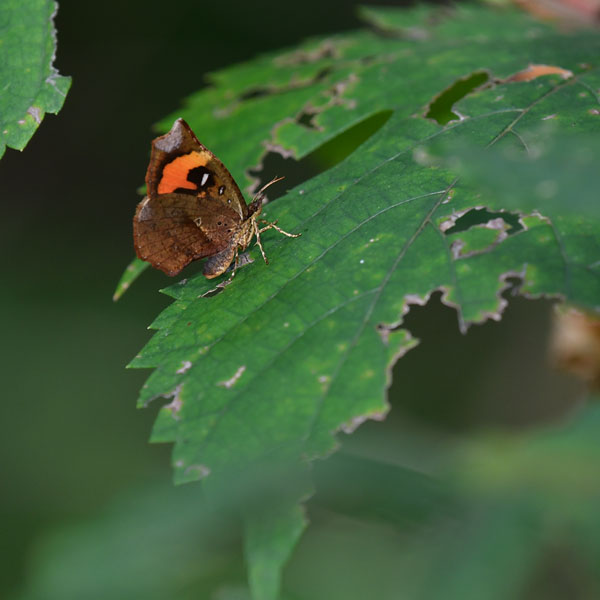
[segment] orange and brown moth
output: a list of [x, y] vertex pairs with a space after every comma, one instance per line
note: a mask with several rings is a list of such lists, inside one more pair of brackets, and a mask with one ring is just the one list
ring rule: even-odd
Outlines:
[[[208, 278], [218, 277], [234, 262], [233, 275], [237, 266], [238, 252], [246, 249], [255, 235], [264, 260], [268, 264], [259, 235], [267, 229], [274, 229], [289, 237], [299, 237], [282, 230], [275, 223], [258, 219], [262, 209], [263, 192], [269, 185], [281, 179], [273, 180], [261, 189], [248, 206], [238, 186], [227, 169], [216, 156], [200, 143], [191, 129], [183, 119], [177, 119], [168, 133], [155, 139], [152, 143], [151, 157], [146, 175], [147, 195], [137, 206], [133, 222], [134, 244], [137, 256], [171, 276], [175, 276], [192, 261], [207, 257], [202, 273]], [[265, 224], [261, 229], [259, 223]]]

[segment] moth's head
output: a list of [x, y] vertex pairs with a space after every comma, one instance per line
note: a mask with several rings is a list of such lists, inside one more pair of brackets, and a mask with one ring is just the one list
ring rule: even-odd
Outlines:
[[[249, 209], [251, 214], [255, 213], [257, 215], [260, 213], [262, 204], [265, 198], [265, 190], [275, 183], [276, 183], [284, 179], [284, 177], [275, 177], [261, 188], [255, 195], [253, 201], [250, 205]], [[253, 207], [255, 207], [253, 212]]]
[[262, 209], [262, 202], [263, 198], [262, 195], [258, 197], [257, 197], [250, 203], [249, 208], [249, 214], [252, 215], [257, 216], [261, 213]]

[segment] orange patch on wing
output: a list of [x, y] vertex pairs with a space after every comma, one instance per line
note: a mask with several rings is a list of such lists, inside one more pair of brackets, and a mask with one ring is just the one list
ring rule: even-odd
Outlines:
[[190, 171], [195, 168], [206, 165], [210, 159], [210, 155], [206, 153], [193, 151], [191, 153], [177, 157], [163, 168], [162, 176], [158, 184], [157, 194], [162, 194], [171, 193], [177, 189], [181, 188], [193, 190], [197, 190], [197, 185], [189, 181], [187, 177]]

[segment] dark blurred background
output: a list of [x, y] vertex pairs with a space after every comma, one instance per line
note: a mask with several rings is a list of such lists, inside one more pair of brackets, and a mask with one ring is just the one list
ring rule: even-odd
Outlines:
[[[132, 257], [131, 221], [148, 160], [153, 123], [177, 108], [185, 96], [202, 88], [205, 74], [264, 52], [293, 45], [307, 37], [360, 27], [355, 11], [358, 2], [341, 0], [286, 2], [272, 0], [201, 2], [194, 0], [159, 2], [155, 0], [93, 3], [62, 0], [57, 17], [58, 47], [55, 65], [63, 75], [72, 75], [73, 84], [60, 115], [48, 115], [22, 154], [9, 149], [0, 162], [0, 194], [6, 211], [2, 221], [3, 291], [1, 295], [4, 337], [2, 356], [4, 397], [0, 409], [4, 430], [0, 440], [3, 489], [0, 499], [4, 528], [0, 541], [0, 596], [26, 578], [29, 552], [42, 532], [92, 516], [122, 490], [157, 481], [170, 486], [169, 447], [146, 443], [157, 407], [136, 411], [136, 394], [148, 373], [123, 368], [151, 335], [145, 328], [169, 301], [156, 291], [171, 282], [161, 272], [146, 272], [116, 305], [111, 299], [117, 280]], [[545, 346], [550, 310], [548, 301], [511, 303], [506, 321], [473, 328], [466, 338], [458, 333], [455, 314], [434, 298], [428, 306], [410, 312], [409, 326], [424, 343], [399, 363], [392, 395], [396, 404], [428, 427], [462, 431], [480, 423], [511, 426], [555, 418], [567, 410], [578, 392], [572, 383], [552, 374], [545, 363]], [[361, 436], [377, 435], [377, 424], [368, 424]], [[359, 4], [401, 4], [363, 1]]]

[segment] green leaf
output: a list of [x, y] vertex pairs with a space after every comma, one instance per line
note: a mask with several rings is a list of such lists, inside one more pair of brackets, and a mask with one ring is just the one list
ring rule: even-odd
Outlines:
[[[258, 165], [269, 148], [301, 159], [360, 123], [386, 112], [391, 116], [380, 129], [339, 164], [299, 186], [265, 208], [266, 218], [303, 237], [291, 240], [269, 230], [262, 239], [271, 264], [265, 266], [256, 250], [249, 252], [253, 263], [239, 270], [231, 284], [214, 294], [213, 284], [197, 274], [165, 290], [176, 300], [152, 324], [158, 331], [130, 366], [155, 369], [140, 393], [140, 407], [161, 396], [172, 400], [159, 411], [152, 440], [174, 443], [173, 461], [177, 483], [192, 481], [211, 473], [242, 472], [272, 455], [292, 464], [326, 455], [336, 448], [335, 433], [352, 431], [367, 419], [382, 419], [388, 410], [386, 395], [392, 364], [417, 342], [398, 326], [411, 303], [423, 303], [434, 290], [443, 289], [445, 302], [457, 308], [461, 329], [489, 318], [500, 318], [507, 277], [519, 275], [528, 294], [558, 294], [586, 306], [597, 306], [600, 288], [597, 272], [600, 223], [571, 213], [550, 218], [525, 210], [501, 223], [485, 221], [463, 232], [453, 227], [460, 217], [479, 207], [501, 214], [506, 206], [452, 170], [426, 160], [435, 147], [512, 147], [524, 152], [540, 137], [539, 125], [547, 115], [555, 115], [552, 136], [559, 139], [567, 132], [600, 132], [597, 94], [600, 72], [590, 57], [600, 56], [600, 40], [596, 34], [561, 35], [516, 13], [473, 7], [455, 9], [451, 15], [420, 7], [413, 12], [368, 10], [401, 36], [364, 31], [312, 41], [294, 51], [265, 57], [213, 75], [214, 86], [193, 96], [176, 116], [185, 117], [208, 147], [219, 155], [240, 183], [251, 181], [246, 169]], [[252, 586], [271, 598], [277, 582], [271, 570], [284, 560], [299, 531], [298, 513], [290, 509], [286, 526], [269, 523], [254, 555], [268, 554], [271, 543], [278, 554]], [[444, 125], [424, 116], [434, 99], [460, 81], [481, 72], [490, 73], [488, 84], [462, 87], [462, 94], [448, 93], [450, 113], [461, 117]], [[502, 82], [531, 63], [557, 65], [574, 74], [566, 80], [554, 75], [519, 83]], [[405, 21], [426, 35], [402, 35]], [[287, 547], [276, 538], [284, 529]]]
[[[306, 524], [304, 512], [299, 505], [312, 491], [305, 468], [280, 470], [273, 465], [262, 465], [260, 470], [233, 479], [213, 478], [203, 489], [196, 485], [173, 487], [156, 485], [134, 490], [118, 498], [97, 514], [80, 522], [66, 524], [44, 535], [36, 545], [27, 584], [18, 599], [66, 600], [84, 598], [172, 599], [203, 598], [249, 598], [248, 589], [238, 587], [243, 578], [241, 533], [238, 520], [231, 517], [242, 513], [245, 532], [244, 549], [251, 587], [255, 598], [276, 598], [279, 585], [279, 572]], [[262, 483], [259, 490], [255, 484], [257, 478]]]
[[0, 64], [0, 87], [3, 91], [0, 95], [0, 157], [4, 153], [6, 146], [21, 150], [23, 149], [43, 119], [46, 112], [57, 113], [62, 106], [71, 82], [69, 77], [60, 76], [53, 66], [56, 45], [55, 30], [53, 26], [53, 19], [57, 6], [55, 2], [50, 0], [4, 0], [0, 6], [0, 50], [2, 57]]
[[507, 501], [470, 506], [455, 523], [437, 524], [436, 528], [413, 540], [399, 561], [398, 570], [402, 577], [404, 592], [408, 597], [431, 600], [441, 597], [454, 600], [499, 600], [518, 597], [525, 581], [542, 555], [540, 541], [536, 534], [538, 521], [534, 512], [512, 502]]
[[294, 547], [305, 528], [307, 523], [302, 509], [299, 505], [299, 501], [305, 499], [301, 496], [279, 507], [273, 512], [265, 513], [260, 516], [253, 514], [247, 516], [245, 535], [245, 552], [248, 563], [248, 573], [249, 583], [253, 598], [268, 600], [278, 600], [281, 581], [281, 571], [289, 558]]
[[131, 285], [150, 265], [146, 262], [136, 257], [131, 262], [127, 267], [118, 283], [113, 296], [113, 301], [118, 301]]
[[223, 515], [206, 501], [199, 486], [172, 488], [148, 486], [114, 500], [98, 515], [85, 521], [70, 524], [46, 534], [36, 545], [26, 586], [17, 597], [23, 600], [75, 600], [83, 598], [121, 598], [146, 600], [210, 598], [213, 589], [221, 583], [240, 581], [242, 572], [239, 548], [239, 533]]
[[259, 479], [261, 486], [254, 479], [251, 483], [252, 487], [257, 487], [263, 491], [256, 502], [249, 501], [244, 508], [245, 540], [245, 554], [248, 567], [249, 584], [253, 598], [264, 600], [277, 600], [281, 583], [281, 571], [307, 524], [305, 513], [299, 504], [311, 495], [312, 489], [306, 469], [302, 467], [291, 469], [287, 464], [284, 471], [278, 471], [276, 478], [271, 470], [266, 485], [264, 471]]
[[585, 135], [564, 135], [559, 138], [552, 136], [551, 129], [545, 134], [542, 129], [540, 138], [534, 147], [528, 148], [524, 156], [522, 149], [508, 146], [504, 148], [493, 147], [484, 152], [476, 147], [446, 147], [440, 152], [444, 157], [444, 164], [459, 172], [462, 178], [483, 191], [487, 197], [494, 197], [494, 203], [508, 209], [538, 211], [556, 222], [562, 214], [577, 214], [597, 219], [600, 215], [600, 204], [596, 189], [598, 179], [597, 158], [600, 154], [600, 143], [597, 138]]
[[[600, 120], [587, 112], [598, 101], [587, 92], [587, 82], [598, 75], [590, 66], [566, 82], [553, 76], [525, 83], [507, 83], [475, 92], [455, 107], [467, 118], [444, 127], [414, 115], [444, 84], [474, 68], [504, 75], [518, 71], [534, 51], [572, 71], [600, 45], [597, 36], [563, 37], [547, 31], [532, 44], [528, 37], [500, 54], [492, 31], [469, 53], [458, 39], [437, 39], [428, 43], [388, 39], [360, 33], [335, 40], [342, 50], [339, 71], [349, 72], [347, 53], [386, 47], [385, 60], [352, 62], [355, 75], [351, 107], [327, 106], [318, 115], [322, 129], [306, 133], [330, 138], [337, 130], [383, 108], [394, 110], [393, 115], [376, 134], [338, 166], [309, 181], [266, 208], [269, 218], [276, 218], [288, 230], [303, 233], [293, 241], [268, 232], [263, 241], [272, 264], [265, 266], [253, 250], [254, 264], [240, 270], [231, 284], [214, 297], [202, 297], [213, 285], [198, 275], [167, 290], [177, 301], [152, 325], [160, 330], [131, 366], [156, 368], [141, 393], [141, 406], [160, 396], [174, 396], [174, 401], [160, 412], [154, 434], [155, 441], [173, 441], [176, 478], [180, 483], [228, 466], [242, 466], [276, 451], [292, 458], [321, 456], [336, 447], [332, 432], [352, 429], [366, 418], [384, 416], [388, 368], [414, 343], [402, 330], [395, 330], [410, 302], [420, 301], [435, 289], [444, 288], [447, 302], [457, 305], [463, 325], [499, 315], [505, 276], [523, 272], [527, 291], [538, 294], [562, 293], [574, 300], [595, 305], [599, 290], [597, 276], [587, 268], [595, 259], [596, 223], [564, 218], [564, 226], [536, 216], [523, 218], [525, 228], [482, 251], [454, 257], [451, 237], [444, 234], [444, 224], [481, 203], [478, 190], [462, 184], [451, 171], [422, 163], [420, 157], [433, 142], [519, 145], [519, 138], [535, 137], [538, 121], [546, 114], [561, 111], [558, 125], [599, 130]], [[265, 98], [243, 102], [244, 117], [228, 115], [221, 120], [259, 130]], [[327, 78], [301, 90], [314, 93], [316, 106]], [[212, 122], [189, 105], [189, 120], [207, 119], [206, 131]], [[280, 61], [273, 60], [274, 80], [280, 81]], [[233, 147], [247, 148], [250, 136], [237, 136], [240, 142]], [[269, 103], [279, 99], [286, 107], [286, 94], [267, 96]], [[434, 62], [435, 67], [423, 78], [421, 65]], [[236, 128], [219, 124], [224, 138]], [[389, 85], [374, 87], [372, 82], [384, 76]], [[533, 26], [523, 17], [522, 36]], [[556, 241], [556, 228], [561, 226], [562, 246]], [[258, 61], [259, 72], [266, 76], [264, 60]], [[460, 234], [469, 242], [476, 230]], [[246, 116], [255, 109], [257, 121]]]
[[[597, 597], [599, 580], [600, 520], [596, 511], [600, 482], [596, 474], [600, 450], [598, 442], [600, 411], [592, 397], [588, 406], [566, 421], [534, 430], [487, 432], [445, 440], [435, 461], [435, 478], [408, 471], [391, 464], [361, 459], [340, 453], [330, 460], [317, 463], [317, 493], [310, 506], [315, 517], [286, 572], [285, 588], [292, 598], [417, 598], [421, 600], [501, 600], [507, 598], [530, 598]], [[319, 515], [314, 508], [324, 503], [327, 511]], [[406, 460], [395, 446], [390, 455]], [[368, 445], [370, 453], [378, 443]], [[387, 431], [398, 434], [397, 427]], [[433, 436], [422, 435], [431, 442]]]

